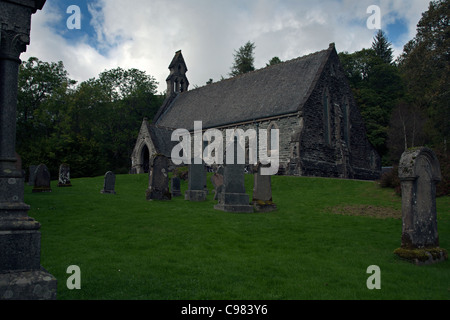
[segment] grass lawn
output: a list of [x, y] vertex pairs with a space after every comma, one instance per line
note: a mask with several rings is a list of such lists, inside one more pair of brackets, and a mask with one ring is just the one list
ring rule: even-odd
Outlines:
[[[207, 202], [197, 203], [189, 202], [180, 197], [164, 202], [144, 200], [148, 182], [148, 174], [138, 175], [117, 175], [116, 180], [116, 195], [100, 194], [104, 177], [72, 179], [73, 188], [57, 188], [57, 181], [52, 181], [53, 193], [31, 193], [32, 186], [25, 186], [25, 202], [31, 206], [30, 215], [42, 224], [41, 264], [58, 279], [58, 299], [151, 299], [162, 300], [185, 299], [293, 300], [302, 299], [450, 299], [450, 261], [424, 266], [416, 266], [400, 259], [392, 253], [401, 243], [401, 199], [389, 189], [382, 189], [372, 182], [331, 179], [276, 176], [272, 177], [273, 199], [279, 210], [269, 213], [239, 214], [214, 210], [213, 193], [209, 193]], [[437, 198], [440, 245], [450, 251], [450, 197]], [[380, 266], [381, 273], [381, 290], [369, 290], [366, 285], [368, 277], [367, 268], [372, 265]], [[69, 290], [65, 283], [70, 275], [66, 271], [71, 264], [81, 268], [81, 290]], [[253, 183], [251, 175], [246, 175], [247, 192], [251, 195]], [[354, 213], [387, 212], [387, 217], [354, 214]], [[182, 182], [183, 195], [188, 182]], [[212, 186], [208, 177], [208, 187], [211, 192]]]

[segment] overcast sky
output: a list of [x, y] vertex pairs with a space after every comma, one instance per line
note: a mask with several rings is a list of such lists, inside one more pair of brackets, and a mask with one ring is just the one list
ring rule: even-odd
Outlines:
[[[139, 69], [154, 77], [159, 83], [159, 92], [165, 90], [165, 80], [168, 74], [168, 66], [177, 50], [182, 50], [188, 69], [187, 77], [192, 85], [202, 86], [211, 78], [215, 81], [228, 76], [233, 60], [233, 52], [249, 41], [255, 42], [255, 68], [262, 68], [274, 56], [287, 60], [328, 48], [329, 43], [334, 42], [338, 52], [346, 51], [351, 53], [369, 47], [377, 30], [367, 28], [367, 21], [374, 13], [367, 13], [368, 6], [375, 5], [381, 9], [381, 27], [392, 44], [396, 55], [400, 54], [405, 43], [413, 38], [422, 13], [428, 9], [429, 0], [212, 0], [180, 0], [176, 1], [160, 0], [47, 0], [42, 11], [38, 11], [32, 18], [31, 43], [20, 59], [25, 60], [32, 55], [46, 62], [63, 61], [70, 77], [80, 82], [97, 76], [100, 72], [118, 67]], [[80, 7], [81, 21], [80, 29], [68, 29], [67, 22], [73, 13], [66, 10], [71, 4]]]

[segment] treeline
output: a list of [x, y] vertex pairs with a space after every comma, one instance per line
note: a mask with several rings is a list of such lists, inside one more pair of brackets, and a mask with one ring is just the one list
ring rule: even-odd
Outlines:
[[[18, 110], [17, 121], [17, 152], [21, 155], [24, 169], [32, 164], [45, 163], [56, 177], [59, 165], [64, 162], [70, 164], [73, 177], [102, 175], [108, 170], [113, 170], [117, 173], [127, 173], [131, 165], [130, 156], [143, 118], [152, 119], [164, 100], [164, 96], [157, 95], [156, 90], [157, 83], [153, 77], [137, 69], [125, 70], [118, 68], [103, 72], [97, 77], [78, 84], [69, 77], [62, 62], [48, 63], [35, 58], [31, 58], [21, 64], [19, 75]], [[339, 55], [365, 122], [369, 139], [381, 156], [384, 167], [395, 165], [406, 148], [425, 145], [431, 147], [438, 155], [445, 180], [448, 186], [450, 173], [448, 144], [450, 133], [449, 79], [450, 71], [450, 31], [449, 22], [450, 0], [432, 1], [418, 24], [416, 37], [407, 43], [401, 56], [394, 60], [391, 44], [382, 30], [375, 36], [372, 46], [353, 53], [343, 52]], [[255, 45], [250, 41], [234, 53], [235, 60], [229, 76], [254, 70], [253, 59]], [[281, 63], [280, 58], [274, 57], [268, 64]]]
[[432, 1], [418, 24], [416, 37], [407, 43], [401, 56], [393, 60], [391, 45], [383, 32], [379, 31], [374, 40], [371, 48], [352, 53], [340, 53], [340, 57], [358, 103], [367, 128], [369, 139], [382, 157], [384, 166], [397, 163], [402, 153], [408, 148], [425, 145], [429, 146], [441, 153], [446, 153], [450, 135], [449, 77], [450, 71], [450, 31], [449, 22], [450, 0]]
[[436, 153], [440, 162], [443, 180], [438, 186], [439, 195], [450, 194], [450, 162], [448, 146], [450, 135], [450, 84], [449, 80], [450, 70], [450, 0], [431, 1], [428, 10], [424, 12], [417, 26], [417, 35], [405, 45], [403, 53], [394, 61], [391, 45], [384, 33], [380, 30], [375, 37], [371, 47], [350, 54], [345, 52], [339, 55], [365, 122], [369, 139], [382, 157], [382, 163], [386, 166], [396, 165], [405, 149], [421, 146], [431, 147]]
[[102, 72], [97, 78], [93, 78], [78, 84], [69, 77], [62, 62], [54, 63], [44, 62], [32, 57], [20, 65], [17, 119], [17, 134], [16, 149], [22, 159], [23, 168], [27, 169], [30, 164], [45, 163], [51, 171], [53, 178], [57, 177], [59, 165], [66, 162], [71, 166], [71, 177], [98, 176], [111, 169], [118, 173], [127, 173], [131, 166], [130, 157], [143, 117], [152, 118], [165, 98], [156, 94], [157, 84], [154, 78], [137, 69], [126, 70], [118, 68]]

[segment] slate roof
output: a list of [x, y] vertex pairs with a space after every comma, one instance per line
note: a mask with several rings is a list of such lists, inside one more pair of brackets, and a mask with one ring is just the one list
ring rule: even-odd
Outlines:
[[331, 43], [328, 49], [241, 75], [192, 90], [175, 94], [167, 98], [165, 102], [158, 112], [154, 119], [155, 124], [170, 128], [182, 128], [193, 130], [194, 121], [202, 121], [203, 128], [209, 128], [218, 127], [230, 124], [292, 113], [299, 112], [311, 93], [331, 52], [336, 49]]

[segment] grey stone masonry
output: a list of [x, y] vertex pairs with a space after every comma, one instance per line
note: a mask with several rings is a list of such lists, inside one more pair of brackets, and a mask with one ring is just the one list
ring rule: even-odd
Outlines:
[[31, 15], [43, 7], [45, 0], [9, 0], [0, 2], [0, 167], [0, 299], [56, 299], [56, 279], [40, 267], [40, 224], [28, 215], [29, 206], [24, 203], [24, 183], [22, 169], [18, 165], [15, 153], [18, 77], [21, 53], [26, 51], [27, 46], [30, 42]]
[[436, 262], [441, 260], [447, 258], [447, 252], [443, 249], [439, 248], [439, 240], [437, 224], [436, 197], [436, 185], [441, 179], [440, 165], [435, 154], [431, 149], [424, 147], [409, 149], [403, 153], [399, 165], [398, 172], [401, 183], [402, 195], [402, 227], [401, 248], [395, 252], [403, 257], [408, 254], [403, 254], [409, 250], [409, 256], [413, 256], [412, 253], [422, 252], [419, 256], [415, 256], [411, 258], [417, 262]]

